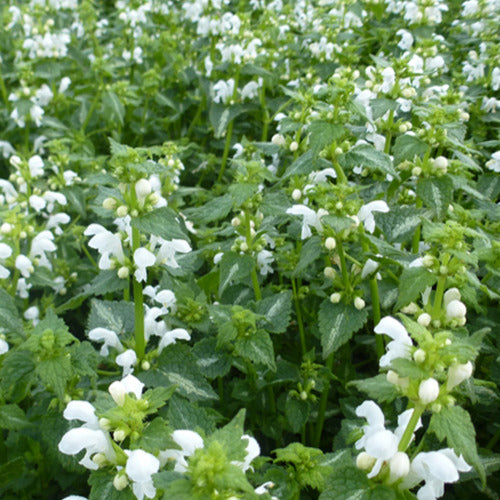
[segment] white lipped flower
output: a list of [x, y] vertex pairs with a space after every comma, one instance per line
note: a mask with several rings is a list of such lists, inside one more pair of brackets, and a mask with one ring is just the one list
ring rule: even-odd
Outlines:
[[257, 264], [259, 271], [262, 276], [266, 276], [271, 273], [271, 275], [274, 271], [271, 266], [271, 265], [275, 260], [271, 251], [264, 249], [257, 254]]
[[34, 271], [33, 263], [31, 261], [28, 257], [22, 254], [21, 254], [16, 257], [15, 265], [16, 269], [18, 269], [23, 277], [26, 278], [30, 277], [31, 273], [35, 272]]
[[433, 402], [438, 398], [440, 389], [439, 384], [437, 380], [433, 378], [430, 378], [425, 380], [420, 383], [418, 392], [419, 396], [420, 402], [425, 405], [429, 404]]
[[70, 401], [67, 406], [63, 414], [65, 420], [79, 420], [85, 422], [78, 428], [74, 428], [65, 433], [58, 445], [58, 449], [63, 453], [69, 455], [76, 455], [83, 449], [87, 450], [84, 456], [78, 463], [91, 470], [97, 470], [99, 466], [92, 460], [92, 456], [98, 453], [103, 454], [112, 463], [116, 460], [116, 455], [113, 449], [109, 435], [99, 427], [98, 419], [95, 413], [95, 409], [92, 404], [86, 401]]
[[178, 268], [180, 267], [176, 260], [176, 253], [189, 253], [192, 249], [188, 242], [182, 239], [174, 239], [170, 241], [165, 240], [159, 237], [158, 240], [160, 247], [157, 253], [156, 260], [156, 264], [162, 264], [168, 267], [174, 268]]
[[232, 464], [238, 466], [244, 473], [251, 467], [251, 463], [254, 459], [260, 455], [260, 447], [256, 439], [251, 436], [245, 434], [241, 436], [243, 440], [248, 440], [248, 443], [245, 449], [246, 453], [245, 458], [243, 462], [233, 461]]
[[293, 215], [299, 215], [303, 217], [302, 227], [301, 232], [301, 240], [309, 238], [312, 234], [311, 227], [315, 227], [320, 234], [323, 230], [321, 222], [321, 217], [328, 214], [327, 210], [320, 208], [317, 212], [310, 208], [306, 206], [301, 204], [297, 204], [287, 209], [286, 213]]
[[137, 268], [134, 273], [134, 277], [138, 282], [147, 281], [147, 267], [150, 267], [154, 265], [156, 261], [156, 256], [152, 252], [145, 248], [137, 248], [134, 253], [134, 262]]
[[156, 489], [153, 483], [152, 475], [159, 471], [160, 461], [153, 455], [140, 449], [136, 450], [124, 450], [128, 457], [125, 469], [126, 474], [132, 482], [132, 489], [135, 495], [138, 500], [143, 500], [144, 496], [151, 499], [156, 496]]
[[9, 346], [5, 339], [1, 337], [0, 338], [0, 355], [4, 354], [9, 351]]
[[124, 348], [115, 332], [107, 328], [97, 327], [89, 331], [88, 334], [89, 339], [98, 342], [104, 342], [100, 350], [100, 356], [109, 356], [109, 348], [111, 347], [115, 349], [120, 352], [120, 353], [124, 351]]
[[116, 364], [122, 367], [123, 371], [122, 376], [125, 377], [133, 372], [135, 368], [133, 368], [137, 361], [137, 355], [133, 349], [128, 349], [117, 356], [115, 359]]
[[[5, 259], [9, 258], [12, 254], [12, 248], [8, 245], [4, 243], [0, 243], [0, 259]], [[0, 264], [0, 279], [5, 279], [9, 277], [10, 275], [10, 270], [8, 269], [4, 266]]]
[[123, 251], [121, 239], [117, 234], [114, 234], [99, 224], [92, 223], [84, 230], [84, 235], [93, 237], [89, 241], [88, 245], [98, 251], [101, 256], [99, 263], [99, 269], [104, 270], [111, 269], [112, 266], [110, 258], [112, 256], [116, 257], [119, 262], [123, 264], [125, 260], [125, 256]]
[[369, 233], [373, 233], [375, 229], [375, 221], [374, 217], [373, 212], [380, 212], [385, 213], [389, 212], [389, 208], [386, 202], [382, 200], [376, 200], [371, 202], [370, 202], [360, 208], [357, 215], [358, 219], [363, 223], [365, 228]]
[[133, 375], [129, 374], [123, 378], [119, 381], [115, 381], [108, 386], [108, 391], [117, 405], [122, 406], [125, 401], [125, 396], [128, 394], [134, 394], [137, 400], [141, 399], [142, 393], [144, 386], [142, 382]]
[[46, 252], [53, 252], [57, 250], [57, 246], [53, 243], [54, 235], [50, 231], [44, 230], [38, 234], [34, 237], [31, 243], [31, 247], [29, 257], [32, 261], [36, 258], [40, 259], [39, 260], [38, 265], [52, 270], [52, 266], [46, 255]]
[[409, 474], [402, 484], [402, 487], [412, 487], [425, 480], [425, 485], [421, 487], [417, 493], [418, 500], [434, 500], [440, 497], [444, 494], [444, 484], [458, 481], [459, 477], [459, 472], [467, 472], [472, 469], [465, 461], [462, 456], [458, 457], [454, 451], [450, 448], [428, 452], [420, 452], [412, 461]]
[[158, 345], [158, 352], [161, 353], [164, 348], [171, 344], [175, 344], [177, 340], [181, 339], [182, 340], [190, 340], [191, 338], [189, 333], [185, 329], [179, 328], [172, 329], [174, 330], [167, 331], [163, 334], [161, 339]]
[[446, 387], [448, 391], [452, 390], [455, 387], [471, 377], [473, 370], [473, 364], [469, 361], [464, 364], [454, 364], [449, 367], [448, 372], [448, 376], [447, 383]]
[[393, 432], [386, 430], [384, 424], [385, 418], [382, 411], [374, 401], [366, 401], [356, 408], [356, 416], [367, 419], [367, 425], [363, 426], [363, 435], [355, 444], [356, 449], [360, 450], [364, 449], [368, 456], [375, 459], [373, 466], [367, 476], [369, 478], [373, 478], [379, 473], [384, 462], [390, 460], [398, 451], [399, 438]]
[[410, 359], [411, 355], [411, 348], [413, 344], [412, 340], [403, 324], [391, 316], [386, 316], [378, 323], [374, 329], [375, 333], [380, 334], [385, 334], [391, 337], [393, 340], [386, 345], [387, 352], [380, 359], [379, 363], [380, 367], [389, 367], [393, 359], [402, 358]]
[[203, 448], [204, 446], [203, 438], [196, 432], [191, 430], [184, 430], [180, 429], [174, 431], [171, 436], [174, 441], [181, 449], [168, 449], [160, 452], [159, 455], [160, 462], [162, 466], [171, 460], [175, 461], [174, 471], [176, 472], [183, 473], [187, 471], [188, 464], [185, 458], [193, 455], [196, 449]]
[[163, 313], [168, 313], [171, 311], [175, 311], [176, 298], [174, 293], [170, 290], [166, 289], [159, 290], [159, 285], [155, 286], [147, 285], [143, 291], [144, 295], [148, 296], [154, 301], [162, 305], [162, 309]]
[[30, 173], [31, 178], [34, 178], [42, 176], [44, 172], [44, 163], [42, 159], [39, 155], [33, 155], [28, 161], [28, 165]]

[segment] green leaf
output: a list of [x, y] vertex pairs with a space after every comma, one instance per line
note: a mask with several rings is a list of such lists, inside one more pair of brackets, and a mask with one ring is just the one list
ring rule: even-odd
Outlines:
[[46, 388], [53, 391], [61, 401], [64, 400], [66, 386], [72, 375], [71, 362], [65, 354], [41, 360], [37, 362], [36, 368], [36, 372], [40, 377]]
[[424, 211], [416, 209], [413, 207], [395, 207], [386, 213], [376, 212], [374, 215], [377, 227], [381, 229], [386, 237], [387, 241], [392, 243], [397, 242], [402, 243], [413, 237], [414, 232], [421, 222], [420, 215], [424, 215]]
[[7, 356], [3, 359], [0, 371], [0, 387], [4, 394], [9, 394], [14, 401], [18, 401], [24, 398], [28, 389], [34, 378], [34, 374], [35, 366], [33, 353], [28, 350], [21, 349], [15, 351], [9, 352]]
[[398, 107], [398, 103], [392, 99], [384, 98], [379, 98], [370, 100], [370, 106], [372, 110], [372, 114], [373, 120], [376, 120], [384, 115], [386, 112], [391, 110], [395, 111]]
[[293, 277], [301, 277], [305, 272], [305, 271], [309, 270], [312, 263], [322, 255], [323, 249], [320, 237], [316, 235], [309, 238], [302, 247], [298, 264], [296, 266], [292, 274]]
[[247, 106], [237, 105], [229, 106], [229, 107], [223, 104], [212, 103], [209, 113], [209, 119], [214, 129], [214, 135], [216, 139], [223, 137], [225, 134], [230, 122], [235, 118], [246, 111], [248, 110]]
[[248, 255], [243, 255], [233, 252], [226, 252], [219, 263], [220, 271], [219, 294], [220, 296], [231, 283], [242, 281], [250, 276], [250, 274], [255, 264], [253, 258]]
[[392, 383], [388, 382], [385, 374], [380, 374], [376, 376], [369, 378], [351, 381], [346, 385], [356, 387], [356, 389], [367, 394], [369, 398], [382, 403], [385, 402], [392, 402], [400, 395], [397, 389]]
[[174, 239], [180, 239], [187, 240], [189, 239], [184, 231], [179, 218], [175, 212], [170, 207], [161, 207], [138, 218], [132, 218], [131, 225], [142, 232], [159, 236], [166, 240], [170, 241]]
[[290, 320], [292, 304], [292, 294], [289, 290], [265, 298], [258, 302], [256, 309], [257, 314], [265, 316], [265, 327], [267, 331], [274, 333], [281, 333], [287, 330]]
[[124, 122], [125, 110], [124, 106], [117, 95], [117, 94], [111, 91], [105, 91], [102, 97], [103, 115], [109, 123], [117, 121], [123, 126]]
[[124, 301], [105, 301], [97, 299], [92, 299], [91, 304], [91, 308], [87, 324], [87, 332], [95, 328], [100, 327], [110, 329], [116, 333], [133, 332], [135, 323], [134, 314], [134, 307], [133, 303]]
[[438, 217], [442, 218], [447, 212], [449, 206], [453, 200], [453, 183], [450, 177], [446, 176], [434, 178], [423, 178], [418, 180], [416, 190], [418, 198], [421, 198], [425, 205], [433, 210]]
[[300, 432], [301, 428], [304, 426], [308, 419], [310, 412], [310, 406], [308, 402], [300, 400], [288, 394], [285, 405], [285, 414], [291, 428], [294, 433]]
[[241, 409], [231, 421], [222, 428], [217, 430], [205, 440], [205, 446], [208, 447], [213, 442], [218, 442], [224, 447], [227, 453], [226, 457], [229, 460], [236, 460], [241, 461], [246, 455], [245, 449], [248, 441], [241, 439], [244, 432], [245, 409]]
[[323, 350], [324, 359], [337, 350], [351, 338], [353, 333], [362, 328], [368, 317], [367, 309], [357, 310], [354, 306], [341, 303], [333, 304], [327, 299], [321, 303], [318, 317], [319, 321], [319, 328], [321, 336], [321, 343]]
[[[155, 487], [162, 490], [166, 491], [170, 491], [170, 487], [171, 483], [180, 479], [184, 478], [183, 474], [168, 470], [162, 470], [152, 476]], [[170, 495], [169, 498], [173, 498]]]
[[23, 325], [18, 312], [17, 308], [13, 299], [2, 287], [0, 290], [0, 329], [4, 329], [8, 331], [16, 332], [23, 335]]
[[258, 364], [263, 364], [270, 368], [271, 370], [276, 371], [275, 358], [273, 344], [270, 336], [265, 330], [257, 330], [255, 333], [248, 337], [238, 338], [235, 343], [235, 352], [242, 357]]
[[353, 465], [349, 466], [342, 466], [334, 468], [333, 474], [329, 475], [326, 481], [326, 489], [319, 495], [319, 500], [362, 500], [366, 492], [368, 492], [370, 485], [365, 473], [357, 468]]
[[175, 429], [194, 429], [201, 428], [207, 434], [214, 432], [216, 428], [216, 423], [220, 419], [214, 411], [209, 408], [203, 407], [199, 407], [195, 402], [189, 401], [182, 397], [174, 395], [169, 402], [167, 415], [169, 423]]
[[325, 147], [330, 145], [344, 134], [345, 130], [342, 125], [333, 124], [326, 121], [318, 120], [313, 122], [308, 126], [307, 131], [309, 134], [309, 144], [314, 156], [317, 156]]
[[0, 407], [0, 428], [11, 430], [20, 430], [30, 425], [30, 423], [27, 419], [22, 409], [18, 405], [14, 404], [7, 404]]
[[396, 177], [397, 175], [389, 155], [380, 151], [379, 151], [372, 146], [367, 144], [362, 144], [357, 146], [356, 146], [347, 153], [339, 156], [339, 161], [343, 167], [353, 168], [357, 166], [366, 167], [370, 170], [374, 171], [378, 171], [384, 174], [389, 174]]
[[329, 226], [337, 233], [339, 233], [353, 226], [354, 222], [352, 218], [344, 216], [330, 215], [326, 215], [321, 218], [321, 224]]
[[314, 160], [314, 155], [312, 150], [308, 150], [294, 161], [286, 170], [282, 177], [282, 181], [283, 180], [292, 176], [297, 175], [306, 175], [312, 172], [316, 167], [316, 163]]
[[93, 471], [90, 475], [88, 481], [91, 486], [91, 492], [90, 490], [89, 500], [135, 500], [136, 497], [129, 486], [123, 490], [119, 491], [113, 486], [113, 478], [114, 476], [107, 471]]
[[140, 438], [133, 443], [133, 449], [142, 449], [147, 452], [157, 455], [159, 451], [174, 447], [174, 442], [171, 436], [171, 430], [169, 427], [167, 422], [161, 417], [157, 417], [147, 425], [147, 426], [143, 431]]
[[203, 376], [196, 365], [196, 359], [187, 346], [177, 344], [173, 344], [164, 349], [157, 361], [157, 366], [150, 370], [141, 374], [140, 378], [148, 387], [158, 387], [176, 385], [180, 394], [193, 401], [217, 399], [217, 396], [210, 385]]
[[205, 224], [223, 219], [230, 213], [233, 203], [233, 198], [228, 194], [215, 198], [209, 201], [202, 206], [188, 209], [184, 213], [191, 221], [197, 224]]
[[217, 350], [216, 345], [218, 340], [210, 336], [209, 338], [205, 338], [195, 344], [192, 350], [197, 359], [196, 363], [202, 374], [211, 379], [224, 376], [228, 374], [231, 366], [231, 357], [222, 350]]
[[10, 485], [10, 484], [15, 482], [22, 477], [26, 475], [25, 467], [26, 459], [21, 457], [17, 457], [9, 461], [0, 465], [0, 493]]
[[238, 208], [244, 203], [248, 200], [256, 193], [258, 189], [258, 185], [250, 183], [239, 182], [231, 184], [228, 190], [232, 198], [235, 207]]
[[484, 485], [486, 483], [485, 472], [478, 455], [476, 443], [476, 433], [469, 414], [466, 410], [459, 406], [446, 407], [438, 413], [433, 414], [430, 421], [429, 430], [435, 434], [440, 441], [446, 439], [447, 444], [454, 449], [457, 455], [463, 455], [466, 462], [474, 467], [479, 475]]
[[429, 150], [429, 146], [417, 136], [405, 134], [397, 137], [392, 150], [394, 157], [394, 164], [398, 165], [405, 160], [412, 161], [415, 156], [422, 156]]
[[414, 380], [422, 380], [428, 378], [428, 372], [420, 367], [413, 361], [409, 359], [403, 358], [396, 358], [391, 361], [391, 368], [397, 372], [400, 377], [408, 377]]
[[398, 292], [398, 299], [395, 308], [397, 310], [417, 299], [422, 292], [428, 287], [432, 287], [437, 282], [437, 276], [429, 271], [425, 267], [420, 266], [416, 267], [409, 267], [404, 269], [400, 277]]
[[112, 293], [117, 291], [122, 290], [126, 287], [127, 281], [119, 278], [117, 274], [116, 270], [105, 270], [98, 273], [88, 285], [87, 293], [97, 296], [104, 295], [108, 293]]

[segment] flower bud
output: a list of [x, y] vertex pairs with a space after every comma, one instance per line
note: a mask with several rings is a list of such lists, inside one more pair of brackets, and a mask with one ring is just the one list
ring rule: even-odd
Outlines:
[[144, 360], [141, 365], [141, 367], [144, 371], [148, 371], [151, 367], [150, 363], [146, 360]]
[[124, 205], [122, 205], [117, 208], [116, 213], [118, 217], [125, 217], [128, 213], [128, 207]]
[[295, 141], [294, 141], [290, 144], [289, 149], [292, 152], [296, 152], [298, 150], [299, 146], [297, 142]]
[[334, 304], [335, 304], [339, 303], [341, 299], [341, 295], [339, 292], [335, 292], [330, 295], [330, 302]]
[[92, 461], [98, 466], [105, 465], [103, 464], [107, 463], [107, 459], [105, 455], [102, 453], [97, 453], [92, 457]]
[[428, 327], [430, 324], [432, 319], [430, 315], [427, 313], [424, 313], [420, 314], [417, 320], [417, 321], [421, 326]]
[[149, 181], [148, 180], [143, 178], [143, 179], [138, 180], [135, 185], [135, 189], [136, 195], [139, 200], [144, 200], [152, 191], [152, 187]]
[[302, 196], [302, 192], [298, 189], [294, 189], [292, 193], [292, 199], [295, 201], [299, 201]]
[[248, 251], [248, 245], [244, 240], [240, 245], [240, 250], [244, 252]]
[[324, 268], [324, 276], [330, 279], [332, 279], [335, 277], [336, 273], [333, 267], [328, 266]]
[[372, 469], [377, 459], [371, 456], [367, 453], [363, 451], [357, 456], [356, 460], [356, 464], [357, 468], [361, 470], [368, 471]]
[[391, 484], [404, 477], [408, 475], [410, 468], [410, 461], [408, 455], [403, 452], [399, 451], [390, 459], [389, 464], [390, 472], [389, 479], [389, 483]]
[[125, 402], [126, 390], [123, 384], [119, 381], [114, 381], [114, 382], [110, 384], [108, 390], [113, 399], [118, 406], [122, 406]]
[[465, 364], [455, 364], [449, 367], [448, 374], [447, 386], [447, 390], [450, 390], [464, 381], [471, 377], [473, 370], [473, 366], [470, 361]]
[[1, 226], [0, 228], [0, 232], [3, 234], [7, 234], [11, 232], [12, 230], [12, 225], [6, 222], [4, 222]]
[[419, 393], [420, 402], [425, 405], [426, 405], [435, 401], [439, 395], [439, 383], [434, 378], [430, 378], [421, 382], [419, 388], [418, 395]]
[[127, 487], [129, 481], [128, 480], [127, 476], [124, 474], [118, 474], [114, 477], [113, 482], [113, 486], [114, 486], [116, 490], [121, 491]]
[[448, 160], [444, 156], [440, 156], [432, 161], [434, 166], [435, 167], [440, 170], [446, 171], [448, 164]]
[[452, 301], [455, 300], [459, 300], [461, 299], [461, 295], [459, 289], [454, 287], [449, 289], [444, 293], [443, 300], [445, 307]]
[[426, 352], [422, 349], [417, 349], [413, 354], [413, 359], [414, 359], [416, 363], [421, 364], [425, 361], [426, 357]]
[[411, 302], [406, 306], [404, 306], [401, 310], [402, 313], [410, 315], [415, 314], [418, 312], [418, 307], [416, 303], [415, 302]]
[[231, 221], [231, 225], [234, 227], [236, 227], [240, 225], [241, 224], [241, 220], [237, 217], [234, 217]]
[[117, 274], [120, 279], [124, 279], [128, 278], [130, 272], [128, 268], [129, 267], [123, 266], [119, 268]]
[[102, 430], [107, 431], [111, 430], [111, 423], [109, 419], [104, 417], [99, 419], [99, 426]]
[[272, 137], [271, 141], [274, 145], [283, 146], [286, 144], [286, 141], [283, 135], [281, 134], [276, 134]]
[[454, 319], [465, 318], [467, 311], [466, 307], [461, 301], [457, 300], [451, 300], [446, 307], [446, 316], [450, 319]]
[[327, 237], [325, 241], [325, 248], [330, 251], [335, 249], [336, 245], [336, 240], [332, 237]]
[[357, 310], [363, 310], [366, 304], [364, 300], [360, 297], [356, 297], [354, 300], [354, 305]]
[[114, 209], [116, 205], [116, 200], [113, 198], [109, 197], [105, 199], [104, 200], [102, 203], [103, 208], [107, 209], [112, 210]]

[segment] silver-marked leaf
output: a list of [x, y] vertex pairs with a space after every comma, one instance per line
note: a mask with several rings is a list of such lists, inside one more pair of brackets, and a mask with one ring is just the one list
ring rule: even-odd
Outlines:
[[248, 278], [255, 264], [253, 259], [248, 255], [243, 255], [233, 252], [228, 252], [223, 255], [219, 264], [220, 268], [219, 295], [221, 295], [230, 284], [241, 281]]
[[436, 215], [441, 218], [445, 215], [451, 202], [453, 201], [453, 182], [446, 174], [445, 176], [433, 178], [423, 178], [418, 181], [416, 190], [418, 198], [421, 198], [425, 205], [433, 210]]

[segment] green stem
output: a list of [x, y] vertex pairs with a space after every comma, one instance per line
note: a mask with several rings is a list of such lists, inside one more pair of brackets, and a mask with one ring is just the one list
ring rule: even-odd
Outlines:
[[1, 67], [0, 70], [0, 90], [2, 95], [2, 99], [6, 108], [8, 109], [8, 106], [9, 104], [7, 92], [5, 84], [3, 77], [1, 73]]
[[419, 419], [423, 413], [425, 409], [425, 405], [417, 404], [415, 407], [409, 422], [402, 436], [398, 447], [398, 451], [404, 452], [408, 447], [410, 443]]
[[291, 279], [293, 294], [294, 302], [296, 311], [297, 321], [299, 329], [300, 339], [301, 343], [302, 357], [304, 356], [307, 351], [307, 348], [305, 335], [305, 331], [303, 323], [301, 308], [300, 301], [297, 292], [297, 287], [296, 282], [294, 278]]
[[339, 239], [337, 242], [337, 249], [341, 265], [342, 280], [343, 280], [344, 287], [346, 291], [350, 291], [351, 290], [351, 286], [349, 281], [349, 277], [347, 268], [345, 255], [342, 243], [343, 242]]
[[[327, 406], [330, 389], [330, 381], [328, 381], [321, 395], [319, 406], [318, 415], [318, 420], [316, 426], [316, 430], [314, 438], [313, 446], [319, 447], [321, 441], [321, 437], [325, 419], [326, 408]], [[334, 358], [334, 353], [331, 353], [328, 357], [326, 361], [326, 367], [330, 373], [332, 370]]]
[[[381, 317], [380, 304], [378, 285], [377, 279], [375, 277], [370, 280], [370, 287], [372, 303], [373, 317], [374, 325], [377, 325], [380, 321]], [[377, 356], [379, 358], [384, 354], [385, 350], [384, 344], [384, 340], [382, 335], [375, 335]]]
[[197, 109], [196, 113], [191, 122], [186, 133], [186, 137], [190, 137], [194, 128], [199, 121], [202, 113], [205, 106], [206, 99], [204, 95], [202, 99], [201, 99]]
[[[135, 350], [139, 360], [143, 360], [145, 353], [145, 341], [144, 318], [144, 312], [143, 289], [142, 284], [133, 277], [134, 314], [135, 312]], [[132, 255], [140, 246], [140, 233], [138, 229], [133, 227], [132, 230]]]
[[447, 277], [446, 275], [441, 275], [438, 280], [432, 311], [431, 313], [432, 319], [437, 319], [440, 314], [441, 310], [442, 301], [445, 289]]
[[130, 300], [130, 285], [129, 278], [126, 279], [126, 284], [124, 288], [124, 294], [123, 292], [124, 301], [129, 302]]
[[260, 90], [260, 102], [262, 109], [262, 117], [263, 127], [261, 137], [261, 142], [266, 142], [267, 140], [269, 121], [269, 114], [266, 103], [265, 84], [264, 81]]
[[84, 133], [97, 106], [99, 102], [101, 94], [100, 87], [101, 86], [99, 86], [97, 91], [91, 104], [91, 105], [84, 122], [81, 128], [81, 132]]
[[391, 109], [389, 112], [389, 115], [387, 123], [388, 127], [388, 130], [386, 134], [386, 140], [384, 149], [384, 153], [389, 154], [391, 146], [392, 134], [392, 129], [394, 118], [394, 110]]
[[[419, 246], [421, 233], [421, 225], [419, 225], [415, 230], [414, 236], [412, 242], [412, 253], [417, 254], [419, 250]], [[423, 205], [421, 198], [417, 198], [416, 203], [416, 208], [421, 208]]]

